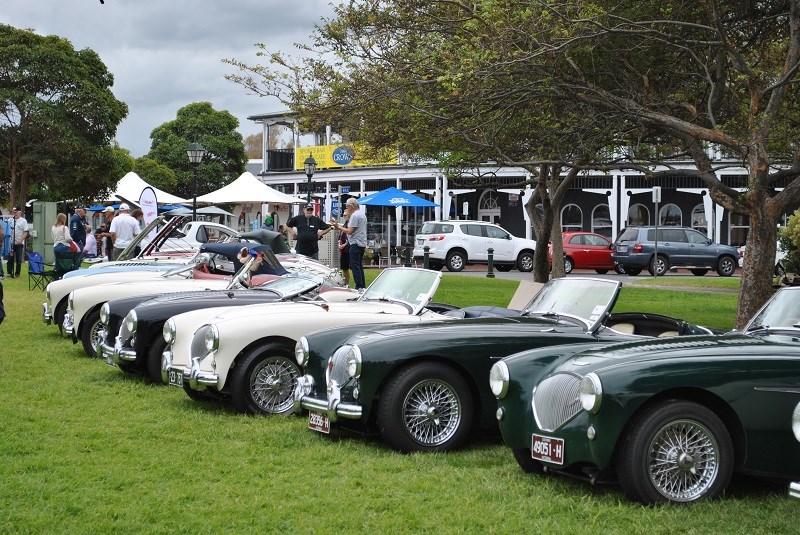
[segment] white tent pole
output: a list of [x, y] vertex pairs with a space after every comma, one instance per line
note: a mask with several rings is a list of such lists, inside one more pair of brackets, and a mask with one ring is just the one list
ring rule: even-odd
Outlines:
[[391, 215], [389, 215], [387, 225], [387, 266], [390, 267], [392, 266], [391, 241]]

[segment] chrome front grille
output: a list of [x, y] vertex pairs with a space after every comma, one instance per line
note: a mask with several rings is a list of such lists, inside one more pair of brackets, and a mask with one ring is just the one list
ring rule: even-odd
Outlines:
[[537, 425], [541, 430], [551, 432], [557, 429], [576, 415], [582, 410], [579, 398], [579, 388], [582, 377], [578, 375], [565, 373], [560, 373], [551, 376], [541, 382], [534, 388], [532, 406]]
[[347, 362], [346, 358], [351, 348], [351, 345], [345, 345], [336, 349], [335, 351], [328, 361], [325, 372], [327, 385], [331, 385], [331, 381], [335, 381], [337, 385], [341, 386], [351, 379], [347, 371]]

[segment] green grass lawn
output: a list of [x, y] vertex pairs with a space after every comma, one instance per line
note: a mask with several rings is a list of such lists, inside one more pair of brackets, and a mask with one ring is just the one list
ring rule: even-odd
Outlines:
[[[479, 439], [458, 453], [400, 455], [375, 440], [348, 435], [326, 437], [306, 430], [306, 420], [298, 417], [257, 417], [238, 415], [221, 403], [194, 403], [180, 389], [154, 386], [84, 356], [81, 347], [60, 338], [55, 327], [41, 323], [42, 291], [28, 291], [26, 278], [4, 281], [7, 319], [0, 327], [0, 375], [4, 388], [0, 404], [0, 533], [503, 533], [742, 533], [796, 533], [798, 502], [788, 499], [786, 485], [738, 478], [724, 500], [687, 507], [645, 507], [627, 502], [616, 487], [596, 487], [566, 478], [524, 475], [507, 449], [495, 439]], [[617, 309], [661, 312], [722, 328], [732, 325], [736, 294], [711, 294], [624, 287]], [[514, 281], [445, 275], [436, 300], [461, 304], [490, 303], [506, 305], [517, 285]]]

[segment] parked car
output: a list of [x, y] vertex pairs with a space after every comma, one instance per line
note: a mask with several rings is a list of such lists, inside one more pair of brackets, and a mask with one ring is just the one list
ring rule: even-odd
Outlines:
[[623, 229], [616, 241], [611, 256], [612, 260], [623, 268], [628, 275], [638, 275], [643, 269], [647, 269], [651, 275], [663, 276], [670, 269], [689, 269], [695, 276], [702, 276], [713, 269], [721, 276], [731, 276], [735, 272], [739, 255], [738, 250], [734, 247], [715, 243], [704, 234], [694, 229], [674, 226], [675, 227], [659, 227], [656, 235], [656, 227], [630, 227]]
[[[611, 270], [616, 270], [617, 266], [611, 259], [613, 244], [608, 238], [599, 234], [589, 232], [575, 231], [575, 232], [562, 232], [562, 243], [564, 254], [565, 273], [569, 274], [575, 269], [593, 269], [600, 274], [604, 274]], [[552, 243], [549, 247], [549, 258], [552, 266]]]
[[522, 311], [493, 307], [472, 307], [448, 312], [461, 320], [415, 324], [342, 327], [310, 334], [301, 338], [296, 350], [298, 364], [306, 370], [299, 380], [294, 399], [295, 411], [309, 410], [309, 428], [326, 434], [335, 426], [360, 432], [379, 433], [387, 444], [398, 451], [447, 451], [459, 447], [473, 430], [496, 434], [495, 403], [487, 381], [491, 365], [500, 358], [525, 349], [556, 344], [603, 343], [647, 337], [711, 332], [680, 320], [652, 314], [610, 312], [622, 285], [621, 281], [572, 277], [552, 280], [545, 284]]
[[164, 337], [168, 345], [161, 365], [169, 384], [183, 388], [194, 399], [210, 396], [231, 400], [239, 411], [259, 414], [286, 413], [292, 411], [292, 393], [301, 372], [294, 358], [295, 344], [300, 337], [313, 331], [334, 326], [395, 322], [420, 323], [448, 318], [441, 311], [454, 307], [438, 306], [431, 308], [430, 301], [443, 275], [439, 272], [413, 268], [390, 268], [382, 271], [356, 301], [342, 302], [311, 301], [274, 303], [222, 309], [211, 315], [203, 310], [179, 314], [169, 319], [164, 326]]
[[498, 400], [497, 417], [503, 439], [524, 471], [562, 473], [596, 482], [617, 481], [628, 498], [644, 503], [672, 502], [687, 503], [719, 496], [727, 486], [733, 472], [787, 479], [800, 476], [800, 445], [789, 429], [793, 411], [800, 400], [800, 287], [783, 287], [757, 312], [741, 332], [628, 342], [604, 346], [561, 346], [518, 353], [492, 365], [490, 385]]
[[536, 241], [515, 237], [498, 225], [483, 221], [453, 220], [425, 222], [416, 235], [413, 256], [415, 260], [422, 260], [424, 256], [424, 246], [428, 247], [429, 266], [433, 269], [440, 269], [445, 265], [449, 271], [457, 272], [463, 270], [468, 264], [484, 264], [488, 262], [488, 249], [493, 249], [493, 262], [499, 271], [508, 271], [515, 267], [522, 272], [531, 272], [533, 267], [533, 257], [536, 246]]
[[219, 290], [190, 291], [157, 296], [143, 295], [110, 300], [102, 305], [99, 316], [100, 320], [97, 335], [99, 345], [96, 349], [98, 356], [105, 359], [109, 365], [117, 366], [124, 372], [141, 372], [157, 383], [162, 383], [161, 361], [166, 345], [162, 333], [164, 323], [172, 316], [189, 311], [203, 309], [211, 316], [213, 308], [233, 307], [261, 303], [272, 303], [282, 301], [307, 301], [320, 298], [327, 301], [357, 299], [360, 295], [357, 291], [342, 287], [330, 279], [308, 272], [295, 272], [250, 288], [234, 288]]

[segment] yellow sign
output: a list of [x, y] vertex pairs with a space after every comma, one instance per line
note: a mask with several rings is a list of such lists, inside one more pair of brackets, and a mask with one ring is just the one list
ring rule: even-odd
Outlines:
[[317, 169], [322, 169], [363, 166], [397, 165], [398, 159], [395, 149], [370, 150], [363, 144], [353, 143], [351, 144], [342, 144], [302, 147], [295, 150], [295, 170], [304, 170], [304, 161], [311, 155], [317, 163]]

